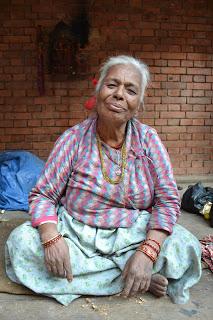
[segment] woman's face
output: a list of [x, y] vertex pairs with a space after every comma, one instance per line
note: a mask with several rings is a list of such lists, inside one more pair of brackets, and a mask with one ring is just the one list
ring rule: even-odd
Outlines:
[[124, 65], [120, 64], [110, 68], [105, 78], [102, 86], [97, 96], [97, 111], [100, 118], [104, 120], [116, 122], [121, 124], [126, 123], [130, 119], [136, 114], [138, 110], [140, 105], [141, 87], [141, 78], [140, 74], [134, 66], [130, 65]]

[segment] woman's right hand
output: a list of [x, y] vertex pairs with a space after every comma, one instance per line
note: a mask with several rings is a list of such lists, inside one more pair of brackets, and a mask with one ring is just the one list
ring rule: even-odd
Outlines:
[[[48, 270], [50, 272], [55, 276], [61, 277], [63, 278], [67, 278], [68, 281], [72, 281], [73, 278], [70, 260], [69, 248], [64, 238], [62, 237], [56, 242], [51, 245], [51, 246], [44, 248], [45, 263]], [[52, 238], [58, 234], [57, 227], [55, 224], [50, 223], [46, 223], [39, 226], [39, 230], [40, 236], [42, 242], [45, 242]]]
[[73, 278], [72, 273], [70, 261], [69, 249], [67, 244], [64, 238], [62, 236], [57, 242], [46, 248], [44, 248], [45, 259], [45, 263], [48, 270], [48, 271], [56, 276], [64, 278], [68, 278], [66, 279], [71, 282]]

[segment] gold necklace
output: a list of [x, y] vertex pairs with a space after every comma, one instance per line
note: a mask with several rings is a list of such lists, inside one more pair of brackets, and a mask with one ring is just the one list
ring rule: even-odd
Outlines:
[[104, 166], [104, 162], [103, 158], [102, 147], [100, 138], [97, 133], [96, 135], [97, 143], [98, 147], [101, 164], [101, 168], [104, 179], [111, 184], [118, 184], [123, 180], [126, 166], [126, 147], [125, 140], [122, 146], [121, 153], [122, 164], [121, 165], [121, 173], [119, 177], [114, 180], [110, 178], [107, 174], [106, 170]]

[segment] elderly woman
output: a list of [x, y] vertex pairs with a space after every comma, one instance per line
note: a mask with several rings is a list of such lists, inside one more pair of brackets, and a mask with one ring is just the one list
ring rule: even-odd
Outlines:
[[133, 57], [125, 56], [111, 57], [103, 66], [96, 89], [96, 113], [90, 118], [66, 131], [57, 141], [48, 159], [44, 170], [29, 198], [32, 223], [27, 222], [17, 228], [11, 233], [6, 246], [6, 269], [8, 277], [13, 281], [21, 284], [36, 292], [53, 298], [65, 305], [82, 295], [113, 295], [121, 292], [125, 297], [148, 291], [159, 297], [168, 294], [175, 303], [185, 303], [189, 298], [189, 288], [198, 282], [201, 274], [199, 241], [183, 227], [175, 224], [180, 213], [179, 197], [168, 155], [155, 130], [141, 123], [135, 118], [142, 104], [145, 90], [149, 79], [149, 73], [146, 65]]

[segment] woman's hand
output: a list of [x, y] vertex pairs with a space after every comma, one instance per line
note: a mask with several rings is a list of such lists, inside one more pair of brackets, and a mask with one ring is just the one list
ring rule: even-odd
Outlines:
[[122, 295], [126, 297], [135, 295], [139, 291], [143, 293], [147, 291], [148, 291], [150, 285], [152, 273], [153, 263], [150, 258], [145, 255], [144, 253], [136, 251], [130, 258], [127, 262], [124, 269], [122, 273], [123, 281], [124, 279], [125, 284], [124, 288], [122, 292]]
[[57, 241], [57, 242], [46, 248], [44, 248], [45, 262], [48, 271], [56, 276], [64, 278], [67, 278], [68, 281], [72, 281], [73, 278], [72, 273], [70, 261], [69, 249], [67, 244], [63, 237]]
[[[64, 238], [63, 237], [58, 240], [58, 241], [54, 243], [50, 246], [44, 248], [45, 263], [48, 270], [50, 272], [56, 276], [64, 278], [67, 278], [68, 281], [72, 281], [73, 278], [72, 273], [70, 261], [69, 249], [67, 244]], [[38, 229], [40, 236], [42, 242], [45, 242], [54, 237], [58, 235], [57, 226], [56, 224], [52, 223], [46, 223], [39, 225]]]

